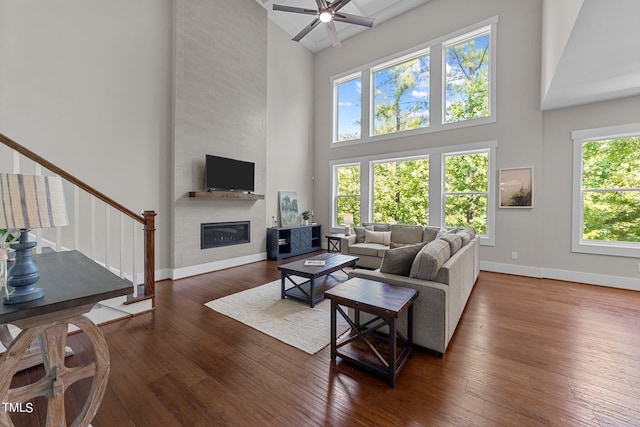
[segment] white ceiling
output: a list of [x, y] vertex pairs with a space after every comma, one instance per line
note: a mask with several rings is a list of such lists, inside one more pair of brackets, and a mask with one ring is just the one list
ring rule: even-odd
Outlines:
[[[640, 94], [640, 26], [637, 21], [640, 16], [640, 0], [583, 0], [581, 8], [552, 78], [549, 88], [541, 102], [542, 109], [547, 110]], [[430, 0], [353, 0], [341, 10], [347, 13], [375, 18], [374, 26], [428, 2]], [[272, 7], [273, 3], [317, 10], [316, 0], [255, 0], [267, 10], [269, 18], [293, 37], [312, 21], [313, 16], [286, 12], [273, 12]], [[332, 46], [323, 26], [318, 26], [300, 41], [306, 48], [315, 53]], [[343, 41], [369, 28], [335, 22], [339, 37]]]
[[613, 99], [640, 94], [640, 48], [637, 44], [640, 40], [640, 0], [585, 0], [581, 8], [552, 79], [551, 84], [542, 102], [542, 109], [546, 110]]
[[[351, 0], [342, 10], [343, 12], [367, 17], [374, 18], [374, 26], [423, 4], [430, 0]], [[283, 29], [293, 37], [309, 24], [313, 20], [313, 16], [272, 10], [272, 5], [274, 4], [311, 9], [317, 9], [316, 0], [255, 0], [268, 11], [269, 19]], [[299, 42], [314, 53], [331, 46], [326, 30], [322, 24], [315, 28]], [[362, 26], [335, 22], [339, 38], [343, 41], [369, 28]]]

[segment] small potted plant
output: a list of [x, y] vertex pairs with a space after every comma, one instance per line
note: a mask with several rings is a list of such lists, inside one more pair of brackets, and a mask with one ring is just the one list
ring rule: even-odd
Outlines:
[[310, 225], [309, 224], [309, 221], [311, 217], [311, 212], [309, 211], [303, 211], [301, 215], [303, 220], [303, 224], [306, 226]]

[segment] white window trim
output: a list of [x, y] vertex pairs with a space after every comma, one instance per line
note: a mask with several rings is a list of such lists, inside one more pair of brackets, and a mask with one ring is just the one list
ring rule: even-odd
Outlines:
[[344, 231], [344, 226], [339, 225], [338, 219], [336, 215], [337, 211], [337, 200], [338, 194], [337, 187], [338, 183], [336, 170], [340, 167], [356, 166], [360, 167], [361, 181], [360, 203], [361, 207], [360, 217], [362, 218], [362, 166], [360, 162], [354, 159], [349, 160], [331, 161], [330, 166], [331, 192], [331, 211], [330, 216], [331, 220], [331, 231], [333, 232]]
[[[471, 31], [459, 35], [448, 40], [442, 44], [441, 61], [442, 72], [441, 83], [440, 111], [441, 115], [438, 130], [449, 129], [453, 129], [496, 122], [496, 95], [495, 91], [496, 83], [496, 50], [497, 28], [497, 20], [488, 25], [481, 26]], [[489, 32], [489, 47], [490, 51], [489, 64], [490, 69], [489, 88], [489, 116], [450, 123], [445, 122], [446, 102], [446, 63], [445, 56], [446, 48], [463, 41], [472, 39], [486, 32]]]
[[489, 190], [487, 212], [487, 235], [480, 235], [480, 244], [484, 246], [495, 246], [496, 184], [497, 179], [496, 158], [497, 140], [486, 141], [452, 146], [373, 155], [355, 158], [338, 159], [329, 162], [331, 186], [331, 232], [341, 232], [344, 228], [338, 224], [335, 217], [336, 209], [337, 177], [335, 172], [337, 167], [344, 166], [359, 165], [361, 176], [360, 209], [361, 222], [371, 222], [372, 202], [372, 184], [373, 164], [390, 161], [415, 159], [428, 157], [430, 166], [429, 201], [429, 225], [442, 226], [443, 218], [443, 201], [442, 197], [444, 190], [442, 174], [444, 170], [443, 163], [444, 155], [468, 153], [489, 151]]
[[[338, 86], [343, 83], [360, 78], [362, 87], [362, 71], [357, 71], [357, 72], [332, 80], [332, 117], [331, 121], [332, 125], [332, 140], [336, 143], [359, 141], [362, 137], [362, 115], [361, 118], [361, 123], [360, 138], [356, 138], [351, 140], [338, 142]], [[363, 98], [361, 93], [360, 105], [362, 109]]]
[[448, 156], [455, 156], [479, 153], [488, 153], [489, 158], [488, 171], [487, 208], [487, 230], [486, 234], [479, 234], [481, 245], [488, 246], [495, 246], [495, 230], [497, 174], [495, 157], [496, 155], [497, 141], [489, 141], [485, 143], [485, 147], [480, 149], [471, 149], [459, 151], [450, 151], [442, 154], [441, 159], [441, 170], [440, 174], [441, 178], [440, 187], [440, 204], [439, 208], [440, 218], [440, 222], [444, 225], [445, 213], [445, 175], [446, 171], [445, 164], [445, 158]]
[[[330, 82], [332, 95], [331, 100], [332, 105], [330, 147], [336, 148], [381, 141], [389, 139], [411, 136], [496, 122], [496, 77], [497, 71], [496, 48], [498, 16], [494, 16], [453, 32], [361, 66], [352, 69], [331, 77]], [[429, 126], [422, 128], [403, 131], [380, 135], [372, 135], [371, 125], [372, 85], [371, 71], [382, 68], [386, 65], [395, 63], [403, 58], [410, 58], [421, 52], [429, 51], [430, 59], [430, 115]], [[490, 113], [488, 117], [473, 119], [451, 123], [443, 123], [444, 115], [444, 74], [438, 75], [432, 71], [437, 67], [444, 68], [444, 62], [441, 52], [444, 43], [459, 39], [463, 39], [472, 34], [485, 30], [490, 27], [490, 103], [489, 109]], [[341, 82], [361, 72], [362, 88], [369, 88], [369, 94], [361, 96], [361, 138], [337, 142], [336, 82]], [[437, 77], [440, 81], [433, 81]]]
[[583, 209], [582, 174], [582, 147], [585, 142], [621, 138], [631, 137], [640, 135], [640, 123], [574, 131], [570, 134], [573, 141], [573, 174], [572, 215], [572, 252], [640, 258], [640, 243], [584, 240], [582, 231], [584, 218]]

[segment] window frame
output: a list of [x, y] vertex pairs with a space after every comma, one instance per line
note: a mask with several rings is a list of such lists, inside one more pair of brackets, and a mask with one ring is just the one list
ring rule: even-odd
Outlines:
[[[363, 217], [362, 210], [362, 165], [357, 161], [339, 161], [337, 162], [331, 162], [331, 179], [332, 185], [331, 223], [331, 227], [334, 229], [342, 228], [344, 231], [344, 225], [340, 224], [337, 213], [338, 205], [338, 197], [358, 197], [360, 201], [360, 214], [361, 222]], [[338, 194], [338, 175], [337, 170], [341, 167], [348, 167], [351, 166], [358, 166], [360, 174], [360, 194], [354, 194], [344, 195]]]
[[[441, 180], [441, 208], [440, 206], [441, 224], [446, 225], [446, 196], [449, 194], [487, 194], [487, 221], [486, 226], [487, 230], [485, 234], [480, 234], [482, 244], [491, 246], [495, 245], [495, 227], [497, 175], [495, 158], [497, 144], [494, 140], [486, 143], [486, 148], [472, 150], [454, 151], [444, 152], [441, 157], [441, 169], [442, 173]], [[487, 180], [487, 192], [475, 192], [453, 193], [445, 191], [446, 181], [446, 159], [447, 157], [486, 153], [488, 155]]]
[[356, 79], [360, 79], [362, 89], [363, 81], [362, 71], [356, 71], [358, 72], [351, 73], [336, 79], [332, 80], [332, 105], [333, 109], [332, 114], [332, 141], [337, 144], [348, 143], [362, 139], [363, 135], [363, 120], [362, 113], [363, 95], [361, 90], [360, 99], [361, 110], [360, 125], [360, 136], [361, 137], [343, 141], [338, 141], [339, 133], [339, 119], [338, 121], [339, 101], [338, 94], [340, 85]]
[[[442, 83], [441, 92], [441, 125], [446, 128], [452, 128], [496, 122], [495, 113], [495, 70], [496, 66], [495, 41], [496, 25], [494, 24], [483, 26], [456, 36], [444, 41], [441, 46]], [[488, 33], [489, 35], [489, 104], [488, 106], [489, 112], [488, 116], [454, 122], [446, 122], [446, 56], [446, 49], [451, 46], [467, 41]]]
[[342, 166], [360, 165], [360, 222], [371, 222], [373, 217], [373, 165], [377, 163], [422, 158], [429, 158], [429, 195], [428, 224], [422, 225], [443, 226], [444, 222], [444, 204], [443, 200], [444, 184], [444, 155], [489, 151], [489, 172], [488, 182], [489, 190], [487, 212], [487, 234], [479, 235], [481, 246], [495, 246], [496, 189], [497, 173], [496, 167], [497, 141], [491, 140], [445, 147], [439, 147], [402, 152], [390, 153], [330, 161], [331, 199], [331, 232], [340, 232], [344, 229], [336, 220], [337, 198], [337, 177], [336, 168]]
[[572, 218], [572, 253], [582, 253], [640, 258], [640, 242], [619, 242], [599, 240], [587, 240], [583, 239], [584, 219], [583, 159], [583, 145], [588, 142], [640, 136], [640, 123], [631, 124], [573, 131], [571, 135], [573, 146]]
[[[375, 73], [404, 63], [425, 56], [429, 55], [429, 69], [431, 70], [431, 46], [417, 49], [408, 54], [396, 57], [390, 60], [369, 68], [369, 109], [368, 107], [369, 123], [368, 136], [373, 139], [380, 139], [383, 137], [392, 137], [395, 135], [406, 135], [407, 132], [411, 132], [422, 133], [418, 131], [431, 127], [431, 119], [429, 116], [429, 122], [426, 126], [414, 129], [410, 129], [375, 135]], [[431, 71], [429, 71], [429, 106], [431, 106]], [[429, 107], [429, 114], [431, 111], [431, 107]]]
[[[429, 175], [431, 172], [431, 163], [432, 159], [430, 154], [426, 154], [422, 155], [417, 155], [405, 157], [400, 157], [386, 158], [368, 161], [369, 169], [369, 204], [368, 209], [369, 215], [368, 217], [370, 222], [374, 222], [375, 208], [374, 210], [375, 194], [375, 176], [374, 172], [375, 165], [394, 162], [422, 160], [427, 159], [429, 162]], [[429, 194], [427, 200], [429, 208], [426, 214], [428, 222], [430, 217], [429, 214], [430, 207]], [[428, 186], [430, 185], [432, 179], [429, 179]]]
[[[499, 20], [497, 15], [448, 34], [341, 73], [330, 78], [331, 92], [331, 131], [329, 139], [330, 148], [335, 148], [423, 134], [496, 122], [496, 85], [497, 25]], [[429, 84], [429, 125], [425, 127], [377, 135], [373, 134], [374, 97], [373, 88], [373, 72], [416, 57], [426, 52], [429, 54], [430, 67]], [[490, 38], [490, 49], [489, 116], [449, 123], [444, 123], [445, 74], [444, 44], [454, 40], [464, 40], [474, 34], [479, 34], [488, 30]], [[337, 142], [337, 85], [360, 73], [363, 91], [367, 88], [369, 94], [361, 93], [361, 138]]]

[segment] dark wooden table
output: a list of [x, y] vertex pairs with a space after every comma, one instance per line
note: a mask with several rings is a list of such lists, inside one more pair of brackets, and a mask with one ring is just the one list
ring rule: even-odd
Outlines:
[[[331, 300], [331, 359], [335, 362], [337, 356], [350, 363], [374, 373], [386, 377], [389, 385], [395, 387], [397, 376], [412, 353], [413, 337], [413, 301], [418, 297], [418, 291], [361, 278], [353, 278], [325, 292], [325, 297]], [[351, 332], [339, 339], [337, 335], [337, 312], [351, 325]], [[407, 312], [407, 338], [397, 330], [396, 320], [402, 312]], [[373, 314], [374, 318], [361, 324], [360, 311]], [[350, 318], [340, 306], [348, 307], [354, 310], [354, 319]], [[388, 326], [388, 336], [381, 335], [378, 331], [382, 326]]]
[[333, 234], [328, 234], [325, 236], [327, 240], [327, 249], [329, 253], [333, 252], [340, 253], [341, 251], [341, 241], [344, 236], [345, 238], [345, 233], [335, 233]]
[[[105, 391], [110, 367], [108, 347], [103, 335], [93, 322], [84, 316], [99, 301], [133, 293], [132, 283], [118, 277], [77, 251], [47, 253], [33, 256], [41, 274], [37, 286], [45, 290], [45, 296], [37, 300], [11, 305], [0, 305], [0, 323], [11, 323], [23, 329], [0, 359], [0, 398], [2, 402], [8, 402], [22, 407], [34, 397], [43, 396], [48, 399], [46, 426], [66, 426], [64, 393], [68, 386], [81, 379], [93, 377], [92, 385], [86, 402], [73, 424], [86, 427], [95, 415]], [[40, 339], [45, 375], [35, 383], [16, 389], [10, 389], [13, 376], [18, 369], [24, 353], [35, 339]], [[69, 368], [65, 366], [65, 346], [69, 324], [75, 325], [84, 331], [93, 347], [94, 359], [79, 367]], [[0, 412], [0, 425], [11, 426], [10, 411], [4, 410]]]
[[[358, 257], [351, 256], [334, 253], [325, 253], [309, 258], [281, 265], [277, 268], [281, 271], [281, 298], [288, 297], [298, 299], [309, 303], [311, 308], [318, 302], [324, 298], [324, 293], [315, 293], [315, 281], [320, 277], [328, 275], [339, 270], [344, 271], [344, 267], [355, 267]], [[309, 260], [324, 261], [324, 266], [306, 266], [305, 262]], [[297, 283], [292, 277], [296, 276], [309, 279], [301, 283]], [[294, 286], [286, 288], [287, 281]]]

